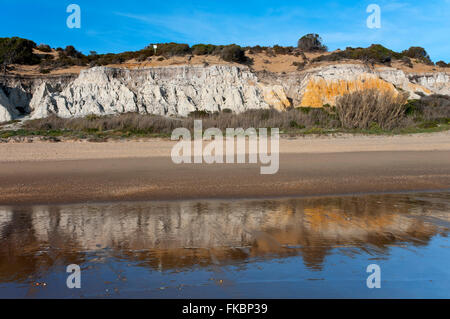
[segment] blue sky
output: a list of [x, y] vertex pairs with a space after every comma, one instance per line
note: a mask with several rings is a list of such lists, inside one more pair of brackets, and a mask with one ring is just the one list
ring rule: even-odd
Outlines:
[[[193, 0], [140, 0], [111, 1], [99, 0], [13, 0], [0, 0], [0, 37], [18, 36], [30, 39], [38, 43], [46, 43], [54, 47], [72, 45], [85, 53], [95, 49], [98, 53], [117, 52], [141, 49], [150, 43], [161, 42], [179, 42], [193, 44], [200, 43], [254, 45], [295, 45], [299, 37], [308, 33], [319, 33], [328, 47], [332, 50], [349, 46], [367, 46], [373, 43], [379, 43], [397, 51], [413, 46], [424, 46], [434, 61], [443, 60], [450, 62], [450, 0], [395, 1], [384, 1], [374, 0], [368, 1], [240, 0], [211, 0], [207, 1]], [[366, 25], [367, 16], [366, 9], [370, 3], [378, 4], [381, 8], [382, 27], [378, 29], [369, 29]], [[78, 4], [81, 8], [81, 29], [69, 29], [66, 25], [67, 16], [66, 8], [70, 3]]]

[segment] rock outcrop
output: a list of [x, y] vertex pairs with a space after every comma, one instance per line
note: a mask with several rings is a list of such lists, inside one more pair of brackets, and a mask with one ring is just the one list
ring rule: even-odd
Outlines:
[[450, 94], [450, 76], [445, 73], [421, 74], [409, 74], [397, 69], [384, 67], [372, 69], [363, 65], [349, 64], [338, 64], [309, 70], [305, 78], [300, 86], [300, 94], [301, 98], [298, 106], [321, 107], [326, 104], [334, 105], [337, 97], [341, 96], [346, 93], [364, 89], [377, 89], [381, 91], [391, 91], [396, 92], [400, 89], [409, 93], [409, 99], [415, 99], [420, 98], [420, 94], [428, 95], [433, 93], [442, 94]]
[[[212, 112], [230, 109], [236, 112], [242, 112], [249, 109], [270, 108], [269, 104], [264, 101], [264, 92], [268, 91], [259, 83], [257, 78], [252, 72], [235, 67], [217, 66], [210, 67], [176, 67], [156, 68], [141, 70], [129, 70], [98, 67], [81, 72], [80, 76], [62, 91], [57, 93], [51, 86], [44, 83], [38, 88], [30, 103], [33, 118], [44, 117], [51, 113], [55, 113], [62, 117], [83, 116], [90, 114], [112, 114], [130, 112], [148, 113], [150, 114], [187, 116], [191, 111], [202, 110]], [[280, 108], [287, 102], [279, 99], [277, 95], [270, 100], [273, 105]], [[280, 93], [282, 99], [287, 98]]]
[[77, 76], [71, 75], [34, 77], [18, 76], [9, 76], [0, 76], [0, 123], [19, 118], [32, 112], [30, 105], [30, 103], [35, 94], [38, 93], [38, 89], [44, 82], [48, 87], [53, 87], [56, 91], [60, 91], [71, 82], [75, 80]]
[[0, 122], [4, 122], [11, 121], [17, 114], [16, 110], [11, 104], [11, 103], [9, 99], [4, 92], [2, 88], [0, 88]]
[[440, 72], [423, 74], [407, 73], [394, 68], [372, 68], [359, 64], [336, 64], [285, 74], [257, 73], [248, 68], [223, 65], [205, 66], [175, 66], [129, 70], [116, 68], [98, 67], [85, 70], [78, 75], [29, 77], [0, 76], [0, 122], [10, 121], [26, 114], [34, 118], [42, 118], [54, 114], [64, 118], [85, 116], [91, 114], [101, 115], [134, 112], [167, 116], [186, 116], [191, 112], [199, 110], [214, 112], [229, 109], [237, 113], [252, 109], [262, 109], [273, 108], [282, 111], [292, 107], [321, 107], [326, 104], [335, 105], [336, 98], [346, 93], [359, 89], [374, 88], [386, 91], [408, 91], [411, 98], [418, 98], [420, 94], [450, 94], [450, 74]]

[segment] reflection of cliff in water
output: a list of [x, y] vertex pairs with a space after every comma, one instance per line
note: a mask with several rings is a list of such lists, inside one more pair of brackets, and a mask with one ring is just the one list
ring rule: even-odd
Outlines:
[[301, 255], [306, 265], [314, 269], [321, 269], [326, 255], [336, 248], [349, 247], [353, 253], [363, 251], [373, 254], [389, 255], [389, 246], [401, 244], [416, 245], [427, 245], [430, 239], [439, 233], [446, 236], [450, 219], [449, 208], [449, 193], [415, 195], [378, 195], [353, 197], [221, 202], [220, 201], [155, 203], [133, 203], [94, 205], [0, 209], [0, 280], [11, 280], [24, 279], [39, 269], [48, 269], [56, 264], [67, 265], [71, 263], [82, 264], [86, 257], [85, 252], [94, 252], [106, 248], [109, 255], [128, 259], [154, 269], [173, 270], [197, 265], [204, 266], [215, 264], [234, 264], [256, 258], [271, 258]]

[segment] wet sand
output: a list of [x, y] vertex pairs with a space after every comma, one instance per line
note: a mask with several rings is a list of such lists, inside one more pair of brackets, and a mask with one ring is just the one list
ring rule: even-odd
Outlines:
[[275, 175], [260, 175], [260, 165], [174, 165], [169, 157], [160, 157], [133, 159], [104, 159], [63, 161], [5, 162], [0, 165], [0, 205], [39, 204], [142, 200], [171, 200], [212, 198], [257, 198], [382, 192], [393, 192], [427, 190], [450, 190], [450, 151], [416, 152], [354, 152], [319, 154], [280, 154], [280, 172]]
[[274, 175], [260, 175], [261, 164], [191, 164], [175, 165], [170, 158], [170, 152], [174, 142], [166, 140], [157, 140], [97, 143], [78, 142], [46, 143], [42, 142], [0, 144], [0, 205], [33, 204], [54, 204], [88, 202], [156, 200], [210, 199], [280, 197], [382, 192], [392, 192], [438, 190], [450, 190], [450, 132], [387, 137], [373, 136], [355, 136], [284, 139], [280, 140], [280, 171]]

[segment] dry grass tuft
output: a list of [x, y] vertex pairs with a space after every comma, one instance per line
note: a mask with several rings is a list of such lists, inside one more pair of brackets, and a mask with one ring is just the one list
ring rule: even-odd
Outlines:
[[193, 116], [186, 118], [172, 118], [147, 114], [129, 113], [117, 115], [101, 116], [92, 115], [82, 118], [63, 119], [53, 115], [47, 118], [29, 121], [24, 124], [24, 129], [35, 130], [64, 130], [94, 132], [117, 131], [129, 132], [141, 134], [171, 134], [175, 128], [183, 127], [192, 130], [194, 126], [194, 120], [198, 118], [203, 120], [203, 128], [209, 128], [214, 127], [224, 130], [227, 128], [266, 128], [275, 127], [283, 129], [299, 129], [315, 127], [338, 127], [339, 123], [333, 115], [323, 109], [308, 109], [295, 109], [285, 112], [279, 112], [275, 110], [252, 110], [239, 114], [235, 114], [226, 112], [211, 114], [203, 112], [198, 112]]
[[349, 129], [368, 129], [376, 125], [382, 129], [389, 130], [399, 126], [404, 119], [408, 95], [403, 93], [397, 94], [389, 91], [383, 92], [374, 89], [369, 90], [358, 91], [344, 95], [337, 100], [336, 107], [336, 111], [339, 119], [343, 127]]

